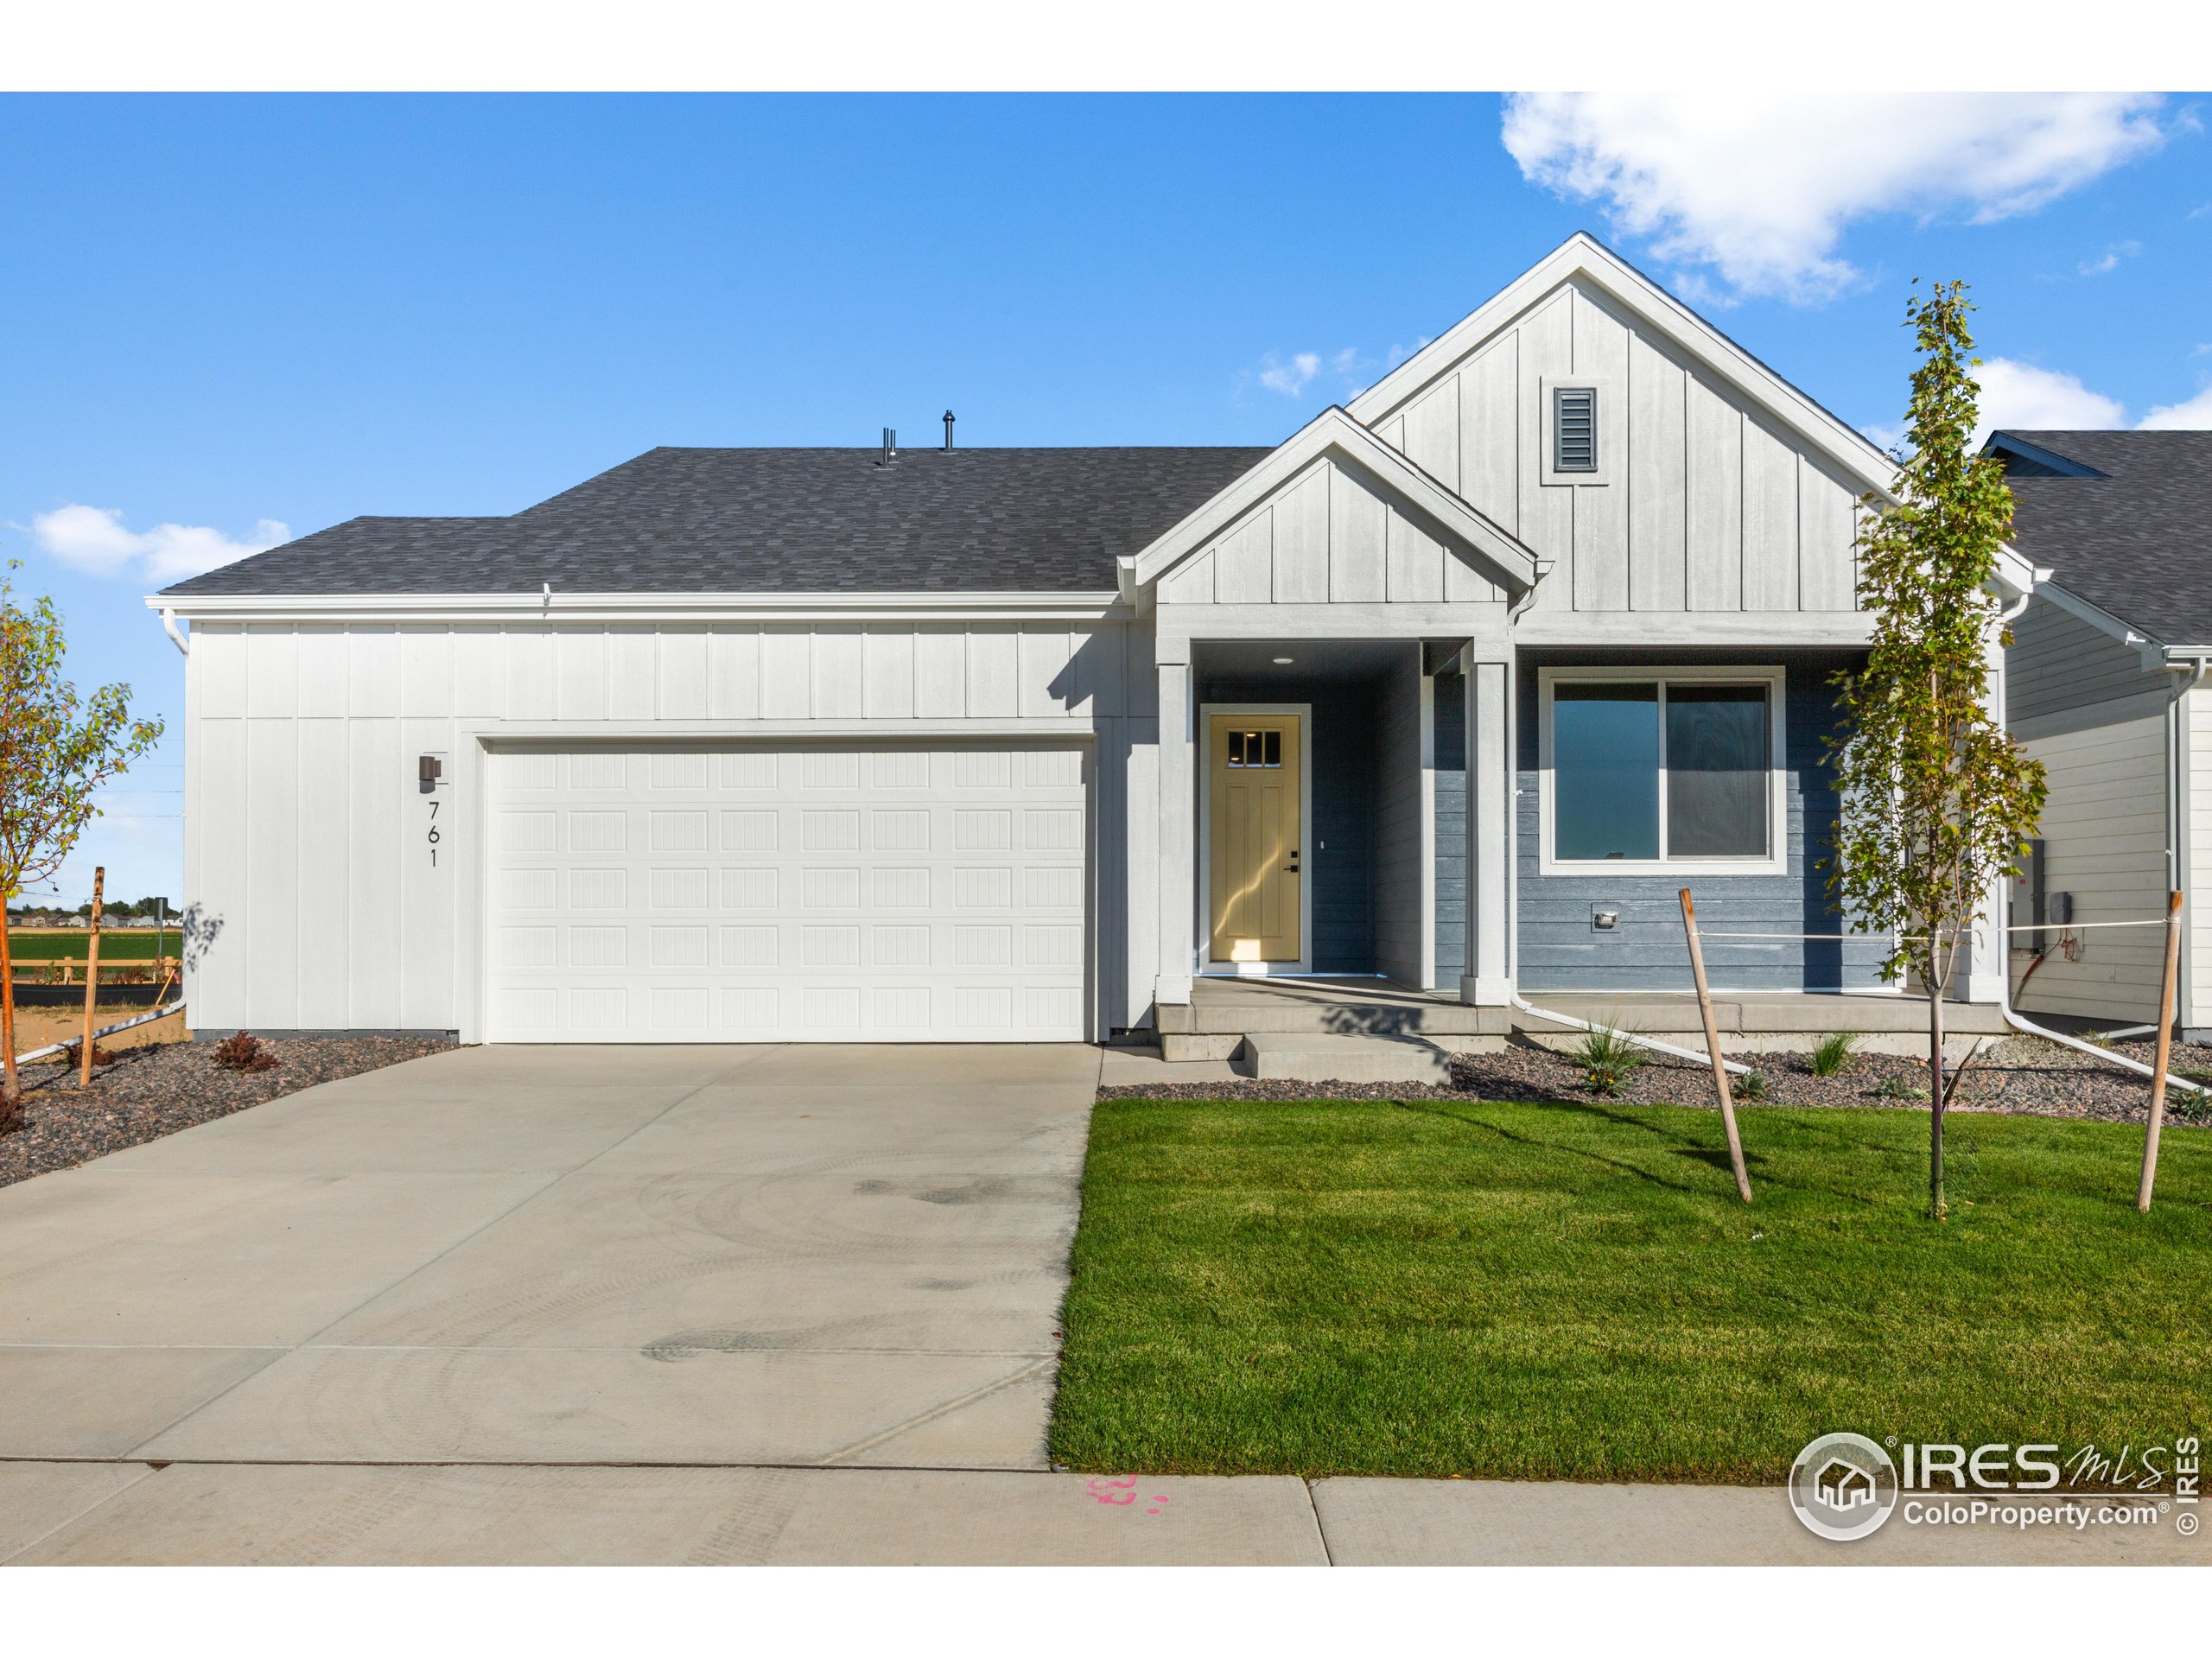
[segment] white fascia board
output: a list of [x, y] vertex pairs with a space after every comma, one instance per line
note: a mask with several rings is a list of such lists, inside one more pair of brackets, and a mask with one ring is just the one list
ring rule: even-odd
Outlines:
[[2036, 596], [2122, 644], [2138, 647], [2156, 649], [2158, 645], [2142, 632], [2056, 582], [2047, 579], [2036, 587]]
[[1499, 332], [1567, 283], [1579, 279], [1602, 291], [1609, 300], [1737, 391], [1745, 399], [1783, 425], [1866, 489], [1887, 499], [1895, 465], [1877, 445], [1820, 406], [1587, 233], [1579, 232], [1489, 301], [1351, 402], [1350, 413], [1356, 421], [1372, 426], [1402, 406], [1483, 340]]
[[1429, 514], [1448, 532], [1490, 560], [1511, 584], [1526, 590], [1538, 576], [1536, 556], [1524, 543], [1376, 436], [1343, 409], [1332, 405], [1256, 465], [1135, 556], [1135, 579], [1141, 587], [1153, 584], [1313, 462], [1333, 448]]
[[1116, 593], [739, 594], [593, 594], [556, 592], [534, 594], [147, 595], [149, 609], [202, 620], [467, 621], [470, 620], [652, 621], [990, 620], [1119, 620], [1135, 609]]

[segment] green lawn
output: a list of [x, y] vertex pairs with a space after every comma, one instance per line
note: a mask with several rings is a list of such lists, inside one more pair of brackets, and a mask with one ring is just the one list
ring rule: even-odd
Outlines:
[[2153, 1214], [2133, 1212], [2141, 1129], [2091, 1122], [1955, 1115], [1948, 1122], [1950, 1223], [1924, 1218], [1927, 1118], [1917, 1111], [1751, 1109], [1743, 1117], [1757, 1203], [1735, 1201], [1717, 1113], [1678, 1108], [1351, 1102], [1281, 1103], [1109, 1101], [1094, 1114], [1052, 1444], [1056, 1459], [1081, 1469], [1770, 1482], [1815, 1434], [1845, 1428], [1905, 1440], [2141, 1445], [2212, 1427], [2212, 1131], [2169, 1127]]
[[[80, 961], [87, 955], [88, 933], [73, 930], [51, 932], [11, 932], [10, 954], [16, 962], [27, 964], [67, 957]], [[103, 962], [150, 961], [156, 954], [156, 931], [132, 929], [126, 931], [102, 931], [99, 952]], [[181, 954], [181, 935], [174, 923], [161, 934], [163, 953], [173, 957]]]

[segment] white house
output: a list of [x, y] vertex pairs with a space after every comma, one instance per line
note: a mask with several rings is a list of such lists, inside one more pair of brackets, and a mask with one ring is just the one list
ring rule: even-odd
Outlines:
[[[1821, 761], [1835, 672], [1868, 638], [1853, 593], [1856, 502], [1890, 476], [1881, 452], [1592, 239], [1579, 234], [1355, 400], [1267, 449], [657, 449], [508, 518], [359, 518], [164, 590], [149, 604], [188, 621], [186, 842], [194, 1024], [213, 1029], [452, 1029], [465, 1040], [1094, 1039], [1154, 1027], [1175, 1054], [1223, 1054], [1261, 1028], [1503, 1032], [1516, 996], [1655, 1010], [1688, 982], [1675, 891], [1692, 886], [1710, 929], [1776, 936], [1835, 931], [1816, 860], [1836, 804]], [[1709, 956], [1735, 1020], [1784, 1031], [1877, 1020], [1872, 946], [1776, 938], [1713, 940]], [[2002, 957], [1984, 941], [1966, 995], [1993, 1001]]]
[[2006, 671], [2011, 729], [2046, 766], [2050, 791], [2039, 841], [2013, 900], [2016, 923], [2050, 925], [2014, 939], [2012, 973], [2018, 1007], [2109, 1028], [2155, 1021], [2163, 969], [2163, 931], [2108, 925], [2162, 916], [2170, 890], [2185, 893], [2178, 1023], [2193, 1041], [2212, 1032], [2212, 433], [2202, 431], [2005, 431], [1993, 434], [1987, 448], [2004, 460], [2015, 499], [2015, 546], [2048, 575], [2014, 624]]

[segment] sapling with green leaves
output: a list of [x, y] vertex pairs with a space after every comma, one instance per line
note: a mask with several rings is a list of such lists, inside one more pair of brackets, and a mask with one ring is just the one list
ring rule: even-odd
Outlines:
[[1864, 668], [1836, 677], [1845, 721], [1830, 753], [1841, 806], [1829, 869], [1831, 891], [1861, 927], [1892, 937], [1884, 976], [1916, 977], [1929, 1001], [1931, 1215], [1944, 1218], [1943, 1121], [1946, 1104], [1942, 1003], [1961, 960], [1962, 944], [1998, 879], [2012, 873], [2040, 817], [2045, 792], [2044, 772], [1997, 722], [1988, 702], [1993, 651], [2009, 642], [1993, 584], [2013, 506], [2000, 461], [1969, 450], [1978, 410], [1965, 283], [1954, 281], [1907, 303], [1920, 359], [1912, 377], [1907, 435], [1888, 500], [1869, 495], [1859, 542], [1860, 605], [1872, 615], [1872, 643]]
[[[105, 685], [83, 702], [63, 673], [66, 639], [61, 615], [49, 595], [19, 605], [12, 580], [22, 562], [10, 560], [0, 570], [0, 899], [11, 906], [30, 886], [54, 875], [92, 818], [99, 815], [96, 793], [158, 742], [163, 726], [158, 719], [131, 719], [128, 684]], [[4, 906], [0, 906], [0, 1134], [22, 1126], [22, 1089], [16, 1065], [11, 952]]]

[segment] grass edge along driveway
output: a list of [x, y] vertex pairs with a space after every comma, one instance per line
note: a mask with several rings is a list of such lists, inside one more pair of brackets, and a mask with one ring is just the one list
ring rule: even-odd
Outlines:
[[1939, 1226], [1924, 1217], [1926, 1116], [1906, 1110], [1749, 1109], [1743, 1118], [1757, 1202], [1735, 1200], [1717, 1112], [1675, 1107], [1350, 1101], [1279, 1103], [1107, 1100], [1094, 1109], [1052, 1440], [1054, 1459], [1076, 1469], [1773, 1483], [1814, 1435], [1841, 1428], [1915, 1440], [2166, 1443], [2212, 1421], [2212, 1131], [2170, 1128], [2152, 1214], [2133, 1210], [2140, 1126], [1955, 1113], [1946, 1124], [1954, 1219]]

